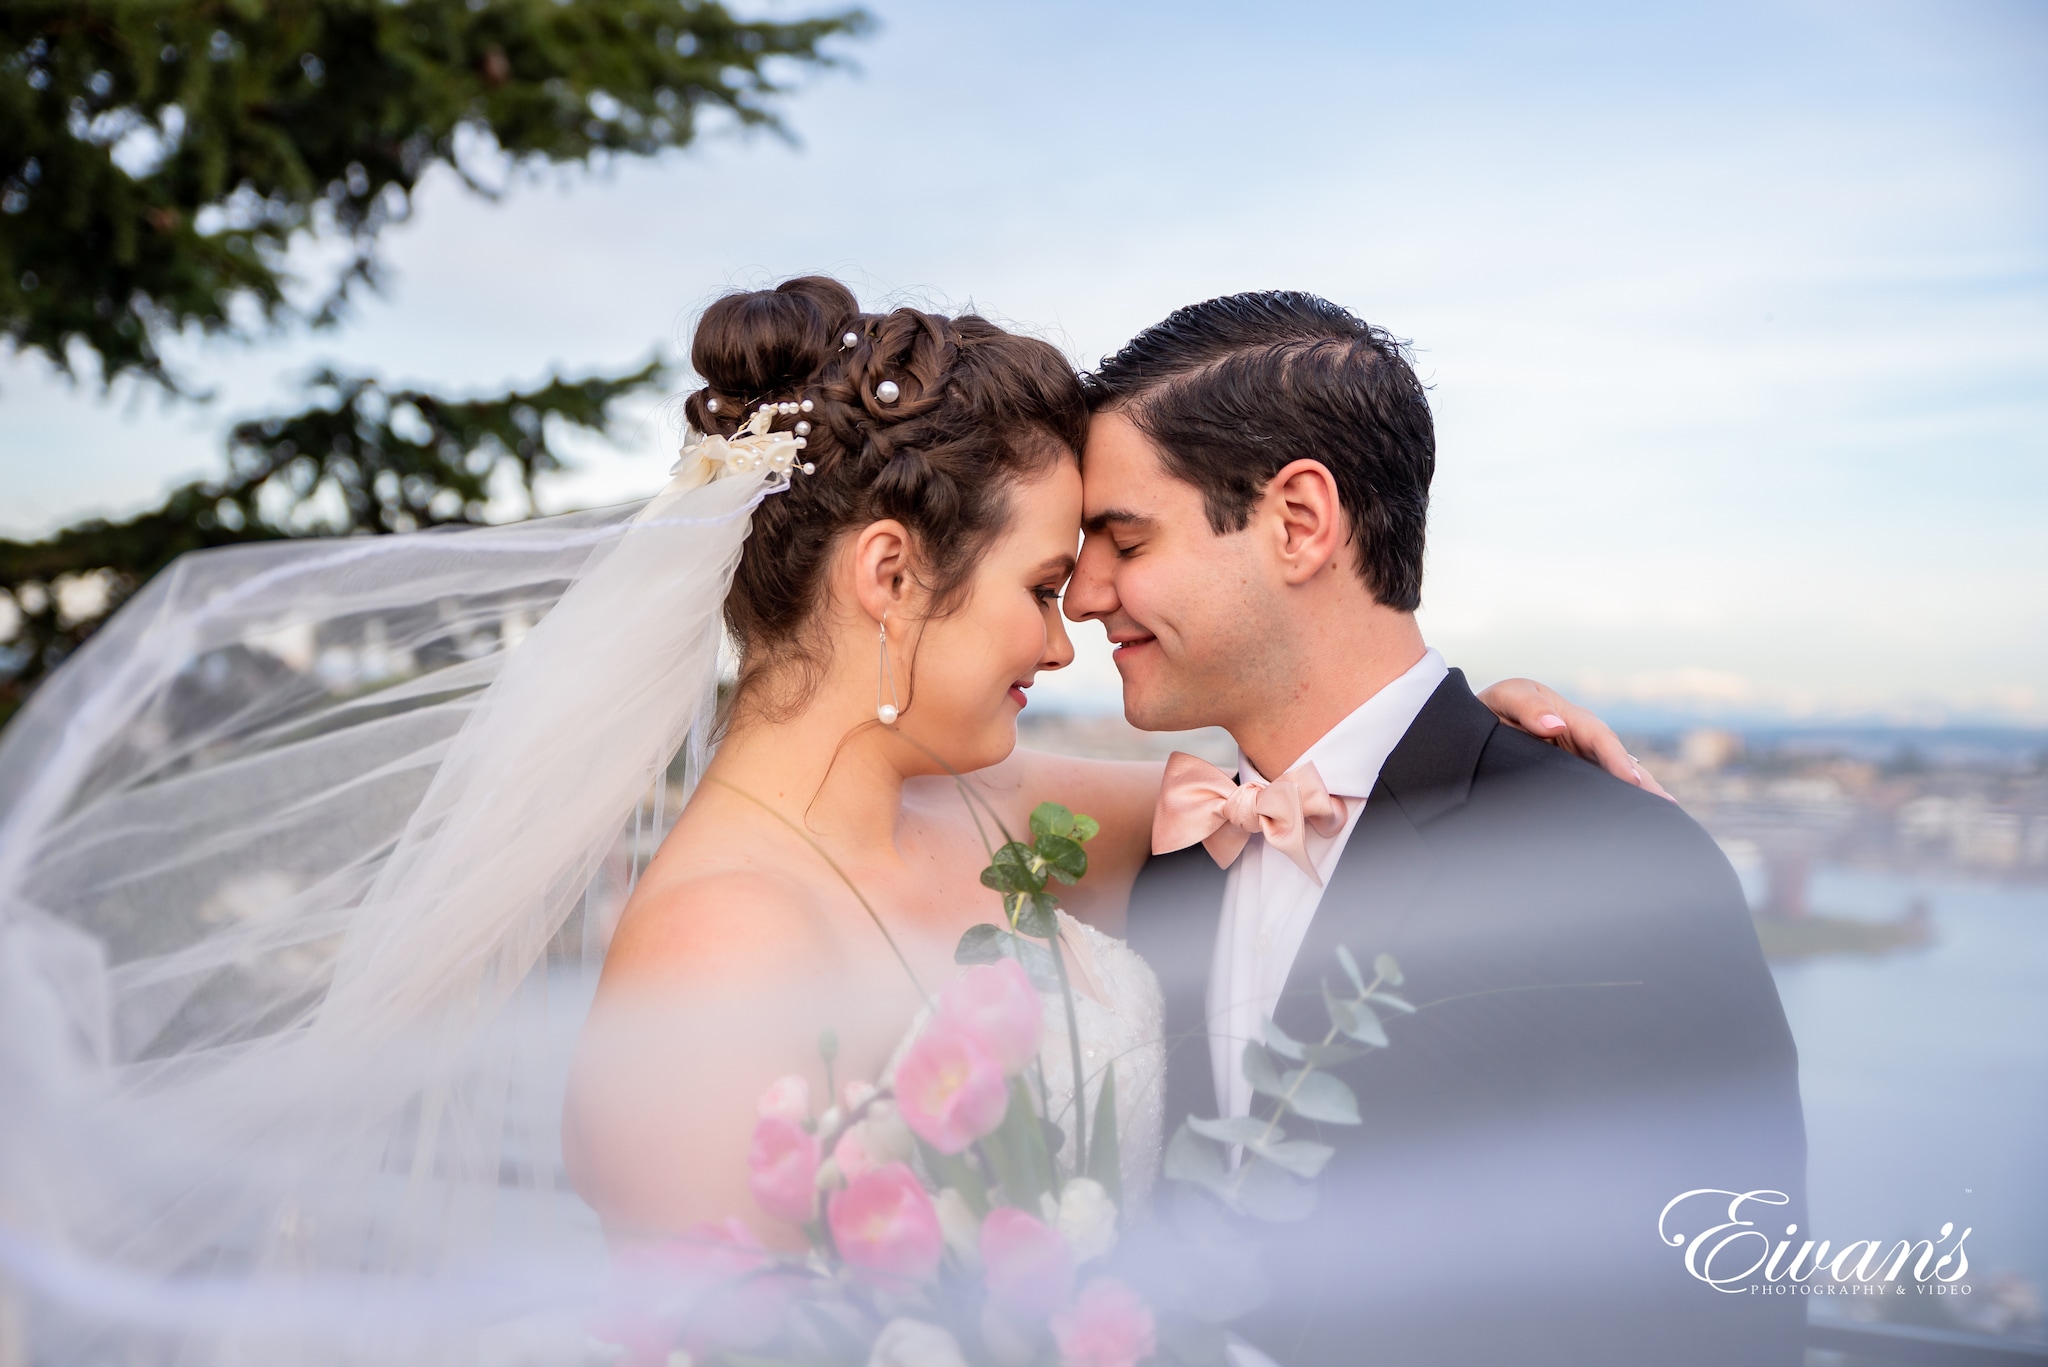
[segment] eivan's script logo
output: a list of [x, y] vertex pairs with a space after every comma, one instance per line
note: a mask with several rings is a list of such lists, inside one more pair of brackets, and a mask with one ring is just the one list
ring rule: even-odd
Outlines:
[[[1966, 1275], [1969, 1266], [1963, 1246], [1972, 1228], [1965, 1227], [1947, 1252], [1934, 1256], [1955, 1229], [1952, 1222], [1942, 1224], [1938, 1240], [1900, 1240], [1888, 1250], [1878, 1240], [1857, 1240], [1844, 1245], [1830, 1257], [1830, 1242], [1806, 1239], [1786, 1263], [1798, 1225], [1786, 1224], [1785, 1238], [1776, 1242], [1745, 1213], [1745, 1207], [1787, 1206], [1789, 1199], [1783, 1192], [1764, 1189], [1741, 1192], [1719, 1189], [1692, 1189], [1673, 1198], [1659, 1215], [1658, 1235], [1667, 1247], [1685, 1247], [1684, 1266], [1690, 1275], [1726, 1294], [1815, 1294], [1882, 1294], [1905, 1291], [1909, 1285], [1933, 1294], [1963, 1293], [1967, 1287], [1951, 1287]], [[1675, 1210], [1690, 1203], [1691, 1214], [1725, 1213], [1725, 1218], [1690, 1237], [1670, 1228]], [[1902, 1285], [1898, 1279], [1911, 1261], [1911, 1279]], [[1729, 1198], [1723, 1213], [1719, 1203], [1705, 1198]], [[1760, 1219], [1769, 1213], [1756, 1208], [1751, 1213]], [[1741, 1264], [1754, 1251], [1755, 1261]]]

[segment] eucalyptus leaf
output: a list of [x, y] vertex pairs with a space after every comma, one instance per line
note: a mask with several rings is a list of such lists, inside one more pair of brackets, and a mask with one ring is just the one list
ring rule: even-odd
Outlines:
[[992, 885], [1006, 892], [1030, 893], [1043, 891], [1046, 882], [1045, 875], [1034, 870], [1035, 852], [1031, 847], [1011, 840], [996, 850], [989, 868], [1001, 882]]
[[1227, 1144], [1253, 1144], [1265, 1138], [1280, 1139], [1285, 1135], [1277, 1129], [1268, 1137], [1269, 1122], [1250, 1115], [1220, 1119], [1209, 1119], [1190, 1117], [1185, 1122], [1187, 1126], [1202, 1136]]
[[1183, 1123], [1175, 1132], [1165, 1151], [1162, 1167], [1163, 1175], [1172, 1180], [1192, 1183], [1211, 1190], [1222, 1190], [1227, 1179], [1222, 1152]]
[[1363, 994], [1368, 990], [1356, 960], [1347, 947], [1339, 945], [1336, 950], [1336, 955], [1341, 966], [1358, 993]]
[[1375, 957], [1374, 965], [1376, 974], [1389, 986], [1399, 987], [1405, 982], [1404, 976], [1396, 960], [1389, 954], [1382, 952]]
[[1303, 1045], [1291, 1037], [1273, 1020], [1269, 1019], [1264, 1024], [1263, 1030], [1266, 1044], [1275, 1053], [1292, 1061], [1299, 1062], [1303, 1060]]
[[1113, 1062], [1105, 1067], [1099, 1091], [1088, 1147], [1086, 1175], [1101, 1184], [1113, 1202], [1121, 1203], [1120, 1139], [1117, 1112], [1115, 1070]]
[[1259, 1156], [1302, 1178], [1313, 1179], [1319, 1174], [1336, 1151], [1332, 1146], [1305, 1140], [1294, 1140], [1255, 1145], [1253, 1151]]
[[1256, 1041], [1247, 1041], [1242, 1056], [1243, 1074], [1257, 1092], [1268, 1096], [1280, 1096], [1285, 1092], [1276, 1066], [1267, 1050]]
[[1058, 903], [1054, 899], [1041, 893], [1029, 896], [1018, 911], [1015, 924], [1018, 934], [1041, 940], [1050, 940], [1057, 934], [1057, 923], [1054, 913]]
[[955, 952], [955, 962], [963, 965], [995, 962], [1011, 955], [1007, 942], [1012, 938], [1009, 931], [993, 924], [983, 923], [972, 926], [962, 935]]
[[1076, 820], [1074, 814], [1063, 805], [1052, 802], [1045, 802], [1038, 805], [1030, 814], [1029, 823], [1034, 836], [1042, 838], [1047, 835], [1068, 835], [1074, 828]]
[[1381, 991], [1376, 991], [1368, 994], [1366, 1000], [1402, 1014], [1412, 1014], [1417, 1010], [1411, 1003], [1396, 995]]
[[1369, 1050], [1346, 1041], [1327, 1044], [1307, 1044], [1302, 1047], [1302, 1057], [1299, 1061], [1321, 1068], [1338, 1066], [1365, 1055]]
[[1286, 1103], [1293, 1112], [1308, 1120], [1336, 1124], [1360, 1124], [1356, 1097], [1347, 1085], [1330, 1073], [1305, 1069], [1291, 1071], [1281, 1080], [1283, 1092], [1288, 1093]]
[[1262, 1158], [1252, 1157], [1239, 1169], [1234, 1205], [1243, 1213], [1257, 1219], [1275, 1223], [1298, 1222], [1313, 1213], [1316, 1205], [1316, 1189], [1277, 1165]]
[[1351, 1001], [1335, 996], [1326, 980], [1322, 985], [1325, 1003], [1333, 1028], [1354, 1039], [1383, 1048], [1388, 1046], [1388, 1040], [1375, 1013], [1361, 1002]]
[[1085, 844], [1099, 834], [1099, 823], [1093, 818], [1084, 814], [1075, 814], [1073, 829], [1068, 833], [1072, 839]]
[[1062, 834], [1048, 834], [1040, 837], [1036, 846], [1038, 852], [1055, 876], [1068, 883], [1076, 881], [1086, 873], [1088, 865], [1088, 855], [1079, 843]]
[[1009, 941], [1012, 951], [1024, 967], [1035, 988], [1047, 992], [1061, 991], [1061, 982], [1052, 953], [1047, 946], [1032, 940], [1011, 936]]

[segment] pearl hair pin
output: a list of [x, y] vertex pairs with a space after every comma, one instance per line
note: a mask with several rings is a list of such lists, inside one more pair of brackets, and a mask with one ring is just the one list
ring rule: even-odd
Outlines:
[[892, 404], [896, 402], [900, 395], [899, 387], [894, 381], [884, 380], [877, 385], [875, 393], [878, 402], [885, 404]]
[[720, 404], [718, 399], [714, 397], [706, 400], [705, 405], [706, 411], [715, 413], [720, 410]]
[[853, 331], [849, 331], [842, 335], [842, 349], [851, 349], [859, 343], [859, 335]]
[[807, 421], [800, 420], [794, 426], [793, 430], [799, 436], [807, 436], [811, 430], [811, 424]]

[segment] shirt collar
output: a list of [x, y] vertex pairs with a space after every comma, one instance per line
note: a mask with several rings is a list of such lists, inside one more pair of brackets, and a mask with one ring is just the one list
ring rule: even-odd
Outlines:
[[[1380, 689], [1311, 745], [1296, 764], [1313, 763], [1330, 794], [1359, 798], [1368, 796], [1385, 762], [1449, 671], [1438, 651], [1429, 647], [1415, 665]], [[1272, 781], [1260, 774], [1240, 749], [1239, 766], [1246, 781], [1265, 783]]]

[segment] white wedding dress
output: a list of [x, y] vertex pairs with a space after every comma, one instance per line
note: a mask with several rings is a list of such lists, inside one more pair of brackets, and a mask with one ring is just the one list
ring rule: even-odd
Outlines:
[[[1071, 963], [1083, 1072], [1086, 1079], [1086, 1115], [1094, 1116], [1105, 1070], [1114, 1068], [1120, 1172], [1125, 1210], [1141, 1207], [1159, 1172], [1163, 1129], [1164, 1083], [1163, 998], [1154, 972], [1127, 943], [1080, 923], [1061, 911], [1057, 914]], [[1045, 1035], [1040, 1056], [1053, 1116], [1064, 1137], [1059, 1157], [1069, 1166], [1076, 1151], [1072, 1051], [1063, 1001], [1057, 993], [1045, 994]]]
[[[507, 1362], [578, 1361], [577, 1329], [605, 1296], [606, 1255], [595, 1217], [564, 1179], [559, 1134], [569, 1058], [619, 907], [708, 754], [718, 678], [722, 603], [757, 503], [784, 487], [784, 474], [710, 478], [699, 463], [647, 504], [497, 528], [227, 548], [184, 557], [146, 586], [48, 680], [0, 735], [0, 1364], [277, 1362], [422, 1367], [479, 1360], [478, 1345], [498, 1336]], [[1077, 1008], [1089, 1097], [1115, 1066], [1126, 1191], [1142, 1194], [1159, 1166], [1162, 1069], [1159, 987], [1127, 945], [1068, 923], [1084, 986]], [[1063, 1010], [1049, 1012], [1048, 1081], [1072, 1088]]]

